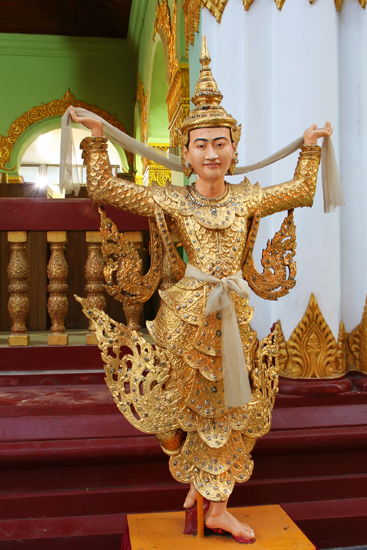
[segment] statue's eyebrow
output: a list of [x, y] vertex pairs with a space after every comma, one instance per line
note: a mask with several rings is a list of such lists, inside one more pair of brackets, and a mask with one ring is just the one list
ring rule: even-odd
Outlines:
[[[230, 140], [225, 136], [219, 136], [221, 137], [213, 138], [213, 141], [215, 141], [219, 140], [224, 139], [228, 141]], [[209, 140], [205, 138], [199, 138], [201, 137], [194, 139], [194, 144], [197, 141], [203, 141], [208, 142]]]

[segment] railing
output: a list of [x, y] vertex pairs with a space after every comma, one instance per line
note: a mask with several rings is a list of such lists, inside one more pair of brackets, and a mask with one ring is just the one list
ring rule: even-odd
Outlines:
[[[0, 198], [0, 228], [1, 234], [0, 283], [1, 331], [9, 332], [8, 344], [12, 346], [28, 345], [30, 340], [26, 319], [32, 317], [33, 328], [49, 328], [47, 345], [66, 345], [68, 341], [68, 328], [84, 328], [88, 325], [86, 343], [95, 343], [94, 328], [81, 314], [79, 305], [75, 304], [72, 295], [76, 293], [86, 297], [90, 305], [103, 309], [109, 297], [104, 295], [103, 278], [103, 266], [98, 212], [89, 199], [68, 199], [62, 200], [27, 198]], [[107, 207], [106, 211], [126, 237], [143, 250], [147, 250], [148, 224], [146, 219]], [[122, 309], [119, 303], [114, 306]]]

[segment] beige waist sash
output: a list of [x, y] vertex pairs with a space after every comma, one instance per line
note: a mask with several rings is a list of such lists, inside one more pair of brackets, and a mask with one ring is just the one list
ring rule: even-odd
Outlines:
[[216, 277], [202, 272], [193, 266], [188, 264], [185, 272], [185, 276], [194, 278], [215, 285], [208, 297], [205, 312], [207, 316], [220, 310], [222, 317], [222, 358], [224, 389], [225, 403], [227, 407], [239, 407], [251, 401], [252, 395], [249, 380], [248, 372], [246, 364], [234, 305], [232, 300], [230, 291], [234, 292], [240, 296], [245, 298], [249, 298], [249, 287], [246, 281], [242, 277], [241, 271], [232, 276], [220, 279]]

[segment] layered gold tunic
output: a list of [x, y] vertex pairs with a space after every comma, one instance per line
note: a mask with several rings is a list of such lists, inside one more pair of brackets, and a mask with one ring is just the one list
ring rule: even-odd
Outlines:
[[[205, 316], [206, 301], [212, 285], [199, 279], [185, 277], [161, 294], [162, 302], [155, 320], [147, 323], [147, 327], [158, 349], [164, 350], [170, 365], [169, 377], [165, 385], [165, 391], [175, 396], [174, 420], [165, 432], [156, 433], [162, 447], [170, 456], [170, 469], [174, 478], [183, 483], [193, 482], [199, 492], [212, 501], [222, 501], [228, 498], [236, 481], [243, 482], [250, 477], [253, 466], [250, 454], [257, 438], [269, 430], [271, 411], [276, 390], [274, 383], [274, 370], [269, 369], [265, 377], [259, 364], [256, 333], [249, 327], [253, 311], [246, 300], [232, 293], [245, 358], [253, 385], [253, 400], [246, 405], [236, 408], [226, 407], [224, 401], [220, 313]], [[240, 185], [227, 185], [227, 193], [219, 199], [205, 199], [197, 196], [192, 188], [170, 186], [148, 188], [112, 177], [106, 149], [106, 140], [102, 138], [88, 138], [82, 142], [84, 160], [87, 166], [89, 194], [97, 204], [108, 204], [144, 216], [154, 218], [157, 205], [161, 210], [169, 227], [181, 241], [191, 264], [202, 272], [220, 278], [232, 276], [242, 269], [249, 224], [256, 210], [261, 206], [262, 217], [297, 206], [312, 206], [320, 157], [320, 147], [303, 145], [294, 177], [291, 181], [262, 189], [258, 184], [252, 186], [246, 178]]]

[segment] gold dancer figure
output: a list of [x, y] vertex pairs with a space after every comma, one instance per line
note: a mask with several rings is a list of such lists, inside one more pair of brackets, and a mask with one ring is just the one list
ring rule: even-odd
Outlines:
[[[221, 105], [222, 96], [211, 74], [209, 55], [204, 41], [200, 60], [202, 67], [192, 100], [195, 106], [182, 124], [180, 136], [185, 174], [196, 173], [196, 182], [188, 187], [145, 187], [112, 177], [102, 123], [88, 117], [80, 117], [71, 109], [71, 118], [92, 130], [92, 136], [82, 141], [83, 156], [88, 172], [88, 192], [96, 204], [108, 204], [154, 220], [179, 282], [161, 293], [162, 303], [155, 319], [146, 325], [155, 343], [154, 348], [138, 334], [115, 322], [102, 312], [85, 308], [85, 313], [96, 321], [99, 343], [105, 365], [107, 383], [121, 412], [138, 429], [156, 435], [163, 449], [170, 457], [170, 470], [176, 481], [192, 484], [183, 507], [190, 508], [195, 504], [197, 492], [210, 501], [204, 524], [215, 533], [227, 532], [240, 542], [253, 542], [256, 536], [251, 528], [235, 519], [227, 510], [227, 503], [235, 482], [244, 482], [250, 478], [253, 466], [250, 454], [258, 437], [268, 432], [277, 386], [277, 356], [276, 333], [259, 342], [250, 326], [253, 310], [248, 303], [248, 285], [245, 280], [249, 251], [253, 249], [254, 229], [259, 217], [294, 208], [312, 205], [321, 153], [316, 139], [333, 134], [329, 122], [320, 130], [314, 125], [305, 131], [304, 139], [293, 180], [262, 189], [258, 184], [252, 186], [246, 177], [240, 185], [230, 185], [224, 177], [234, 169], [241, 128]], [[169, 234], [173, 230], [182, 243], [189, 259], [186, 270], [173, 250]], [[121, 355], [121, 346], [130, 347], [131, 355]]]

